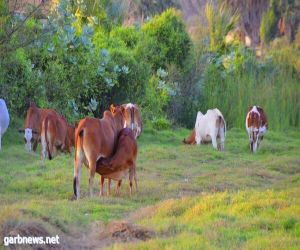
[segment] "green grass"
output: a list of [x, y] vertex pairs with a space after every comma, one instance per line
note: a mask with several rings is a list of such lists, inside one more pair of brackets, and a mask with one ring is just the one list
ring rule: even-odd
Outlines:
[[32, 154], [25, 152], [22, 135], [16, 134], [16, 129], [10, 129], [3, 139], [3, 147], [0, 153], [0, 234], [2, 238], [10, 229], [33, 221], [42, 226], [52, 235], [59, 234], [63, 241], [69, 244], [84, 235], [88, 234], [95, 223], [106, 223], [115, 220], [132, 218], [133, 222], [153, 229], [157, 236], [149, 241], [114, 245], [113, 248], [130, 249], [134, 248], [151, 249], [155, 248], [180, 249], [233, 249], [296, 249], [300, 242], [300, 141], [299, 130], [280, 132], [269, 131], [256, 155], [249, 154], [247, 135], [244, 130], [232, 129], [227, 133], [224, 152], [215, 151], [210, 145], [192, 146], [183, 145], [181, 141], [190, 131], [183, 129], [160, 131], [146, 128], [138, 142], [139, 148], [137, 170], [139, 192], [129, 197], [128, 181], [123, 183], [120, 197], [98, 197], [98, 175], [95, 182], [95, 198], [88, 198], [88, 170], [83, 168], [81, 182], [82, 198], [78, 201], [72, 201], [73, 157], [69, 155], [60, 155], [45, 163], [45, 167], [41, 165], [39, 153]]

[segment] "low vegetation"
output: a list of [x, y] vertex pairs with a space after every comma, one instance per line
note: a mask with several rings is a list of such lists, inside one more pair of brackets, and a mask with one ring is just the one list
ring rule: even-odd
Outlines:
[[[200, 247], [223, 248], [242, 248], [251, 249], [256, 248], [257, 243], [263, 248], [281, 249], [285, 248], [296, 249], [300, 237], [299, 198], [300, 165], [299, 156], [300, 140], [297, 129], [281, 133], [269, 131], [256, 155], [249, 153], [247, 134], [244, 130], [232, 129], [228, 131], [224, 152], [215, 151], [210, 145], [192, 146], [183, 145], [181, 141], [190, 132], [185, 129], [166, 130], [158, 131], [147, 126], [138, 142], [139, 150], [137, 169], [139, 189], [133, 196], [129, 197], [128, 180], [123, 184], [120, 196], [88, 198], [87, 169], [82, 170], [82, 200], [72, 201], [73, 158], [68, 155], [60, 155], [42, 166], [38, 152], [31, 154], [25, 151], [21, 135], [16, 136], [15, 129], [11, 128], [3, 139], [3, 149], [0, 153], [0, 204], [1, 237], [12, 232], [16, 232], [27, 226], [27, 234], [34, 230], [60, 236], [62, 244], [67, 248], [80, 244], [87, 246], [103, 246], [98, 234], [108, 222], [124, 219], [147, 228], [155, 233], [154, 238], [143, 243], [117, 244], [113, 248], [143, 248], [148, 249], [168, 247], [180, 249]], [[91, 238], [87, 237], [83, 238], [89, 232], [93, 232]], [[95, 185], [95, 194], [99, 192], [99, 187]], [[107, 244], [119, 241], [113, 238]]]
[[[99, 248], [106, 247], [116, 249], [298, 249], [300, 244], [300, 136], [300, 93], [299, 89], [300, 75], [300, 10], [298, 1], [239, 1], [235, 0], [208, 1], [201, 16], [197, 30], [189, 27], [186, 18], [195, 1], [132, 1], [126, 0], [54, 1], [47, 15], [34, 5], [26, 6], [23, 11], [12, 10], [8, 0], [0, 0], [0, 97], [6, 101], [12, 122], [2, 141], [4, 147], [0, 153], [0, 237], [17, 234], [35, 236], [59, 235], [63, 249]], [[39, 153], [27, 153], [24, 148], [22, 135], [17, 133], [17, 128], [22, 127], [22, 118], [32, 100], [41, 108], [54, 108], [72, 124], [85, 116], [100, 117], [110, 104], [137, 103], [141, 109], [144, 129], [138, 141], [138, 155], [137, 170], [139, 191], [130, 198], [128, 182], [123, 184], [120, 196], [88, 197], [88, 172], [83, 168], [81, 181], [82, 199], [73, 202], [73, 155], [59, 155], [42, 166]], [[194, 127], [197, 110], [205, 111], [217, 107], [224, 115], [228, 130], [224, 152], [215, 151], [210, 145], [192, 146], [183, 145], [182, 140], [191, 132], [185, 128]], [[269, 121], [269, 130], [257, 154], [250, 154], [244, 125], [247, 108], [253, 105], [263, 106]], [[95, 195], [100, 189], [95, 185]], [[41, 5], [49, 1], [40, 1]]]

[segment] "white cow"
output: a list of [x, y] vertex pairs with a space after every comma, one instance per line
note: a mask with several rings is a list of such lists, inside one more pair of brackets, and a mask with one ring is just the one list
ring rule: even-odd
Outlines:
[[[200, 145], [201, 143], [212, 142], [213, 147], [222, 151], [224, 150], [224, 145], [226, 133], [226, 124], [223, 116], [221, 112], [216, 108], [214, 109], [210, 109], [206, 111], [208, 112], [204, 115], [199, 111], [197, 115], [195, 126], [195, 138], [197, 145]], [[220, 142], [218, 146], [217, 142], [217, 138], [220, 138]]]
[[1, 149], [1, 139], [3, 135], [6, 131], [9, 125], [9, 121], [10, 121], [9, 115], [5, 101], [2, 99], [0, 99], [0, 151]]

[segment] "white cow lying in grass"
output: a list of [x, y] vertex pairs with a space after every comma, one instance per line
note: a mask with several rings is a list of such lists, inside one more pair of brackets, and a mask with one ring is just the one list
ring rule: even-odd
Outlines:
[[2, 99], [0, 99], [0, 151], [1, 149], [1, 139], [3, 135], [6, 131], [8, 127], [9, 123], [10, 120], [9, 115], [5, 101]]
[[[204, 115], [199, 111], [197, 115], [195, 126], [195, 138], [197, 145], [200, 145], [201, 143], [212, 142], [213, 147], [222, 151], [224, 150], [224, 145], [226, 133], [226, 124], [223, 116], [221, 112], [216, 108], [214, 109], [210, 109], [206, 111], [208, 112]], [[220, 138], [220, 142], [218, 146], [217, 142], [217, 138]]]

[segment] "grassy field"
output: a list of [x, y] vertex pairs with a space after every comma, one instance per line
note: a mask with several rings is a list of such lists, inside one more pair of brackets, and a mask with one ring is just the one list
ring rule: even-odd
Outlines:
[[[67, 155], [59, 155], [42, 166], [39, 153], [27, 153], [24, 148], [22, 135], [16, 133], [16, 129], [10, 129], [3, 139], [3, 147], [0, 153], [0, 233], [2, 240], [4, 236], [20, 234], [27, 235], [59, 235], [62, 248], [66, 249], [106, 247], [116, 249], [280, 249], [299, 249], [300, 243], [300, 138], [299, 130], [279, 132], [269, 131], [256, 155], [249, 153], [247, 138], [245, 130], [234, 129], [228, 130], [224, 152], [215, 151], [210, 145], [192, 146], [183, 145], [181, 141], [190, 131], [183, 129], [159, 132], [149, 128], [145, 130], [138, 141], [139, 149], [137, 171], [139, 191], [130, 198], [127, 179], [123, 184], [120, 196], [88, 197], [88, 171], [84, 168], [82, 172], [81, 192], [82, 198], [78, 201], [72, 201], [73, 156]], [[109, 225], [116, 221], [125, 221], [138, 228], [148, 230], [149, 240], [142, 242], [137, 234], [122, 238], [122, 230], [111, 231]], [[95, 194], [99, 193], [98, 176], [95, 182]]]

